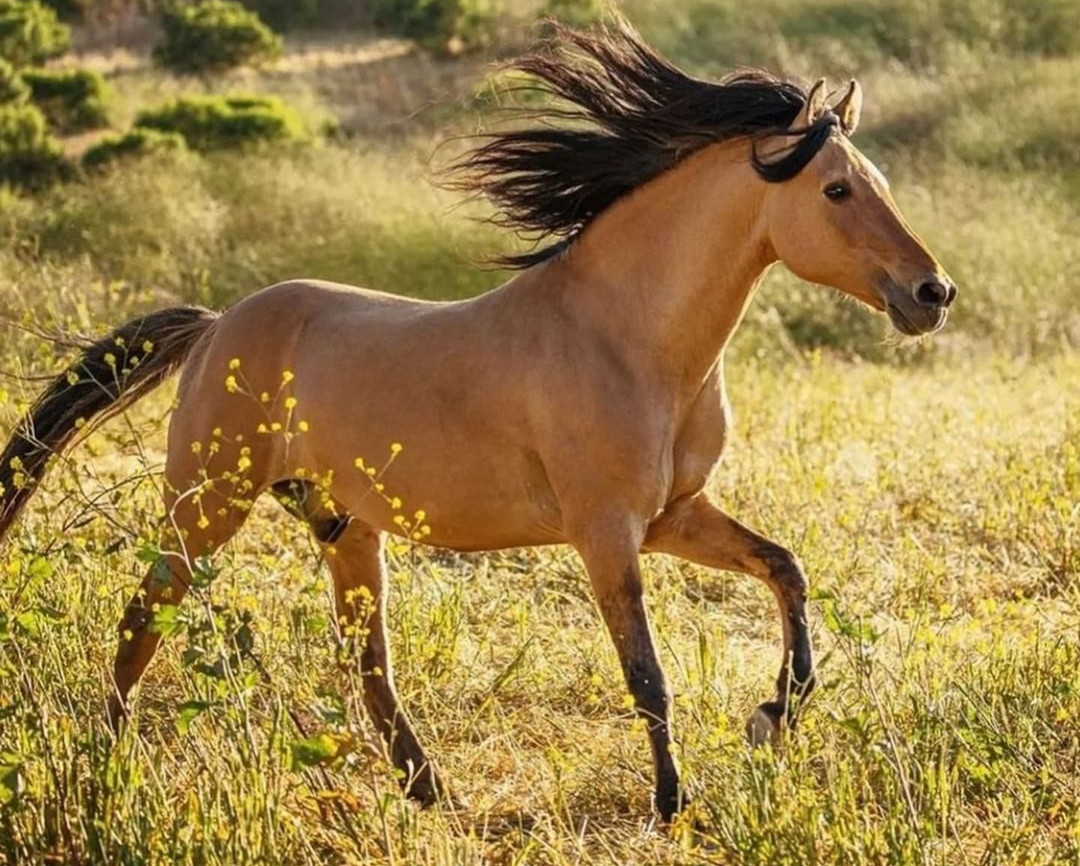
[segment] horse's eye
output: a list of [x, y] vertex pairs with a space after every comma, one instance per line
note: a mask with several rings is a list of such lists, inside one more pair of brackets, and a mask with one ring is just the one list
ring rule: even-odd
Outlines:
[[851, 192], [850, 188], [846, 182], [840, 181], [829, 184], [824, 188], [824, 195], [830, 200], [836, 202], [843, 200], [850, 196]]

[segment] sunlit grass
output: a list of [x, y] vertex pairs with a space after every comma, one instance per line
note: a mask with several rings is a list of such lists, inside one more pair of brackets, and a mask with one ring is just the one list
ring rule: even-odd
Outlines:
[[[742, 862], [936, 862], [988, 855], [990, 862], [1049, 863], [1077, 846], [1076, 732], [1070, 721], [1080, 709], [1076, 662], [1080, 377], [1075, 359], [1030, 365], [1011, 361], [904, 373], [831, 361], [736, 366], [731, 373], [738, 431], [715, 491], [726, 508], [799, 552], [811, 576], [822, 680], [798, 742], [780, 757], [750, 756], [740, 731], [748, 710], [766, 694], [778, 661], [779, 627], [771, 598], [756, 583], [660, 558], [647, 560], [651, 608], [675, 692], [681, 761], [699, 802], [700, 838], [649, 830], [649, 764], [644, 735], [626, 705], [618, 668], [574, 555], [560, 549], [449, 557], [416, 549], [393, 558], [391, 615], [400, 689], [422, 736], [470, 807], [465, 813], [420, 812], [400, 801], [386, 764], [360, 751], [324, 771], [291, 769], [288, 743], [299, 737], [290, 710], [306, 728], [372, 737], [355, 692], [335, 671], [325, 576], [305, 532], [281, 511], [266, 503], [221, 561], [214, 602], [252, 613], [256, 652], [270, 676], [222, 697], [181, 735], [177, 721], [184, 702], [214, 694], [213, 685], [184, 665], [185, 638], [168, 643], [142, 686], [137, 727], [110, 755], [102, 708], [116, 622], [136, 579], [138, 535], [151, 535], [157, 495], [152, 484], [132, 482], [99, 505], [110, 519], [88, 518], [74, 488], [93, 452], [94, 486], [121, 482], [141, 466], [123, 425], [112, 425], [57, 474], [5, 554], [2, 657], [7, 690], [0, 748], [21, 765], [20, 808], [1, 811], [0, 831], [9, 850], [107, 858], [143, 850], [181, 862], [318, 862], [329, 853], [433, 862], [513, 861], [514, 852], [531, 849], [542, 862], [732, 855]], [[155, 467], [160, 439], [154, 406], [139, 414]]]

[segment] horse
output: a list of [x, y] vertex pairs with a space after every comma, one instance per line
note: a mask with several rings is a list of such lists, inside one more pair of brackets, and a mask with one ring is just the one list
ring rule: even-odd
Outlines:
[[549, 96], [537, 122], [489, 133], [451, 167], [454, 187], [491, 199], [497, 222], [535, 238], [533, 247], [501, 260], [514, 274], [503, 286], [468, 300], [433, 303], [311, 279], [285, 282], [258, 291], [221, 313], [195, 306], [174, 306], [131, 320], [92, 345], [43, 392], [14, 430], [0, 460], [0, 537], [9, 530], [56, 456], [105, 418], [126, 408], [183, 368], [169, 427], [164, 482], [164, 535], [176, 549], [150, 570], [123, 613], [107, 713], [115, 726], [123, 723], [131, 691], [159, 646], [152, 610], [184, 599], [196, 559], [211, 556], [240, 529], [260, 494], [273, 493], [309, 524], [331, 572], [339, 627], [358, 627], [357, 597], [367, 598], [364, 642], [357, 652], [364, 703], [407, 795], [427, 805], [450, 795], [399, 703], [387, 644], [385, 543], [390, 534], [461, 552], [566, 543], [577, 549], [651, 745], [655, 775], [653, 806], [669, 822], [688, 803], [672, 751], [671, 701], [645, 606], [640, 556], [654, 551], [761, 579], [776, 596], [784, 647], [774, 696], [754, 709], [746, 728], [752, 743], [774, 743], [791, 729], [816, 680], [807, 611], [808, 580], [795, 554], [726, 514], [708, 494], [731, 424], [724, 377], [724, 351], [765, 272], [778, 261], [805, 280], [839, 290], [887, 316], [902, 335], [927, 335], [943, 326], [957, 288], [899, 212], [883, 174], [851, 143], [862, 109], [862, 90], [854, 80], [836, 97], [820, 79], [810, 89], [763, 71], [741, 71], [712, 82], [688, 76], [652, 48], [621, 19], [583, 30], [557, 26], [548, 42], [510, 64]]

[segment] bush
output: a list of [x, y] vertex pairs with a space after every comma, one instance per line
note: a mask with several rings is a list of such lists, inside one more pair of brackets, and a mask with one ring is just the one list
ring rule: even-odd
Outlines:
[[108, 126], [107, 106], [109, 94], [108, 87], [102, 75], [94, 71], [75, 69], [54, 70], [46, 69], [25, 70], [21, 76], [29, 88], [33, 102], [41, 108], [51, 126], [63, 132], [76, 132]]
[[0, 56], [17, 67], [40, 63], [64, 53], [70, 45], [70, 29], [60, 22], [55, 11], [32, 0], [0, 0]]
[[83, 18], [88, 10], [94, 5], [95, 0], [41, 0], [42, 3], [56, 11], [61, 18], [69, 20], [79, 20]]
[[159, 108], [143, 111], [137, 117], [135, 126], [179, 134], [192, 150], [207, 151], [275, 143], [305, 141], [308, 137], [299, 115], [275, 97], [239, 96], [226, 97], [194, 96], [179, 98]]
[[136, 128], [124, 134], [108, 136], [90, 148], [83, 154], [82, 161], [83, 166], [88, 169], [98, 169], [119, 161], [161, 153], [175, 153], [187, 150], [185, 139], [178, 133], [164, 132], [149, 128]]
[[29, 97], [29, 88], [17, 70], [8, 62], [0, 57], [0, 105], [21, 104], [26, 102]]
[[61, 149], [48, 133], [45, 117], [37, 107], [29, 104], [0, 105], [0, 182], [26, 189], [38, 189], [66, 176], [70, 169]]
[[306, 26], [318, 23], [320, 8], [319, 0], [244, 0], [244, 5], [253, 11], [274, 30], [287, 30], [295, 27]]
[[170, 5], [161, 12], [161, 22], [164, 34], [163, 42], [153, 51], [158, 63], [175, 72], [189, 74], [220, 72], [234, 67], [262, 62], [278, 56], [281, 50], [281, 40], [255, 13], [230, 0], [205, 0], [192, 5]]
[[498, 7], [495, 0], [374, 0], [374, 23], [380, 28], [415, 39], [425, 46], [446, 54], [455, 55], [490, 43], [493, 39], [498, 18]]

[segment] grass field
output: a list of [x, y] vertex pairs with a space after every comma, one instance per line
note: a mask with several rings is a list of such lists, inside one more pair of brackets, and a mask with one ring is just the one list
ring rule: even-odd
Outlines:
[[[1080, 50], [1075, 5], [1057, 0], [941, 0], [911, 4], [890, 0], [773, 0], [753, 7], [723, 0], [629, 1], [623, 7], [652, 41], [701, 75], [755, 63], [804, 77], [858, 75], [867, 91], [867, 115], [857, 140], [888, 174], [901, 207], [961, 286], [947, 331], [915, 345], [896, 345], [881, 318], [778, 270], [769, 276], [736, 339], [728, 369], [736, 430], [713, 490], [729, 511], [799, 553], [811, 579], [821, 682], [798, 735], [783, 752], [749, 751], [741, 730], [751, 708], [767, 696], [779, 659], [780, 625], [771, 596], [756, 582], [658, 557], [646, 560], [650, 607], [674, 693], [679, 759], [694, 796], [696, 826], [656, 827], [649, 810], [650, 756], [575, 554], [559, 548], [463, 556], [403, 545], [393, 553], [391, 616], [399, 689], [423, 740], [468, 808], [420, 811], [402, 800], [359, 704], [359, 684], [337, 674], [325, 569], [304, 530], [268, 502], [220, 558], [212, 585], [187, 603], [140, 690], [134, 725], [114, 744], [103, 716], [118, 617], [153, 543], [168, 389], [95, 434], [58, 467], [0, 555], [0, 855], [9, 863], [385, 863], [1080, 864], [1080, 267], [1076, 237], [1080, 184]], [[362, 35], [292, 37], [280, 65], [207, 84], [175, 81], [152, 69], [140, 48], [80, 58], [110, 73], [120, 126], [140, 107], [177, 91], [242, 89], [282, 93], [315, 125], [340, 116], [343, 134], [307, 150], [151, 160], [27, 199], [6, 193], [0, 204], [0, 312], [26, 325], [2, 332], [0, 369], [24, 375], [54, 372], [62, 359], [34, 331], [57, 327], [92, 332], [176, 299], [224, 305], [276, 279], [316, 275], [431, 298], [467, 297], [503, 278], [473, 262], [513, 243], [428, 183], [434, 139], [475, 129], [492, 98], [480, 57], [444, 62]], [[0, 379], [0, 429], [7, 433], [37, 385]]]

